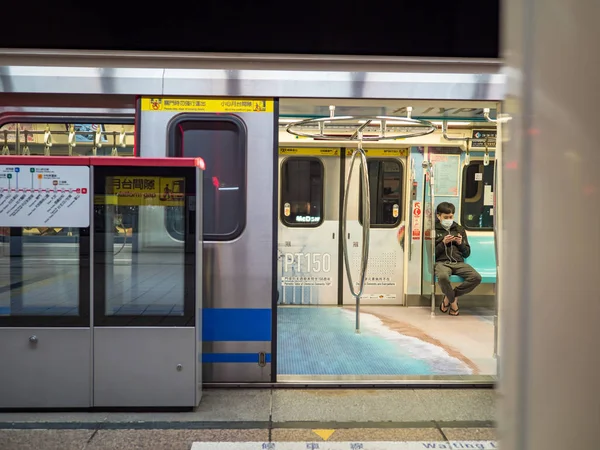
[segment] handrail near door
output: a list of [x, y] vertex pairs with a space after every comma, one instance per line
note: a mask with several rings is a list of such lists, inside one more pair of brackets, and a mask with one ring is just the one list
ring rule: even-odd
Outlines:
[[502, 197], [499, 188], [501, 189], [498, 176], [499, 172], [499, 167], [502, 163], [502, 158], [498, 149], [498, 144], [496, 144], [496, 149], [494, 169], [493, 190], [494, 194], [493, 211], [494, 209], [493, 220], [493, 226], [496, 266], [496, 280], [494, 300], [494, 344], [493, 357], [497, 359], [498, 353], [498, 312], [499, 308], [498, 301], [498, 285], [499, 287], [498, 279], [500, 275], [500, 267], [499, 246], [498, 242], [499, 238], [498, 226], [499, 208], [501, 204]]
[[428, 166], [426, 169], [427, 176], [425, 181], [429, 184], [430, 198], [430, 224], [431, 228], [429, 237], [430, 241], [431, 261], [430, 259], [431, 277], [430, 281], [431, 283], [431, 315], [435, 316], [435, 201], [434, 188], [435, 182], [434, 171], [434, 167], [431, 162], [427, 162]]
[[[368, 262], [369, 251], [370, 229], [371, 222], [370, 217], [370, 192], [368, 180], [368, 171], [366, 155], [359, 140], [358, 148], [352, 153], [350, 167], [344, 195], [344, 200], [342, 218], [342, 236], [343, 248], [346, 272], [351, 293], [356, 298], [356, 333], [360, 333], [360, 317], [359, 313], [360, 303], [360, 298], [363, 292]], [[359, 284], [358, 291], [355, 291], [350, 267], [347, 244], [348, 240], [346, 234], [347, 218], [348, 194], [352, 177], [354, 165], [357, 157], [361, 158], [360, 168], [362, 191], [362, 207], [363, 215], [362, 226], [363, 232], [362, 234], [363, 240], [361, 252], [361, 261], [359, 275]]]

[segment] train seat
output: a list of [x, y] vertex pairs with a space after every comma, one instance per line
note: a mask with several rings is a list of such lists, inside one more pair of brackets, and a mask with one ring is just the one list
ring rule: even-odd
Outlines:
[[[493, 235], [474, 235], [468, 237], [469, 243], [471, 247], [471, 255], [464, 260], [478, 271], [482, 277], [482, 283], [495, 284], [497, 275], [496, 266], [496, 260], [494, 240]], [[450, 278], [451, 282], [459, 283], [464, 280], [460, 277], [453, 274]], [[435, 282], [438, 281], [436, 276]]]

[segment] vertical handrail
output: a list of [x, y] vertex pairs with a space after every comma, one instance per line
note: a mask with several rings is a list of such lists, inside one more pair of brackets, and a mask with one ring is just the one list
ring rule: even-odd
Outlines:
[[430, 222], [431, 227], [430, 234], [431, 256], [430, 266], [431, 268], [431, 315], [435, 316], [435, 202], [434, 187], [435, 183], [434, 178], [434, 168], [436, 167], [429, 162], [429, 170], [430, 202], [431, 207], [430, 208], [431, 213]]
[[498, 226], [498, 220], [499, 212], [498, 208], [501, 202], [501, 194], [498, 189], [499, 185], [499, 181], [498, 177], [499, 171], [499, 167], [502, 162], [501, 151], [499, 151], [499, 140], [497, 135], [496, 142], [496, 148], [494, 166], [494, 174], [493, 189], [495, 201], [493, 203], [492, 207], [494, 212], [493, 215], [493, 226], [496, 266], [496, 280], [494, 300], [494, 340], [493, 357], [497, 359], [498, 353], [498, 308], [498, 288], [499, 284], [498, 281], [500, 269], [498, 247], [499, 249], [498, 241], [499, 237]]
[[412, 240], [413, 222], [412, 218], [413, 214], [413, 205], [414, 201], [413, 196], [413, 184], [415, 180], [414, 159], [409, 157], [409, 170], [410, 176], [409, 185], [411, 190], [410, 192], [409, 209], [410, 213], [406, 222], [405, 231], [405, 239], [404, 237], [405, 247], [408, 252], [408, 261], [412, 261]]
[[[363, 292], [367, 268], [369, 252], [370, 226], [370, 192], [368, 180], [368, 171], [366, 155], [359, 141], [358, 147], [352, 154], [350, 167], [344, 195], [344, 200], [342, 222], [342, 239], [346, 272], [351, 293], [356, 298], [356, 333], [360, 333], [360, 298]], [[346, 235], [348, 196], [354, 165], [357, 157], [361, 158], [361, 181], [363, 194], [362, 203], [362, 225], [363, 231], [362, 235], [363, 239], [361, 255], [361, 262], [359, 276], [359, 287], [358, 291], [354, 291], [354, 284], [352, 279], [348, 253], [347, 243], [348, 239]]]

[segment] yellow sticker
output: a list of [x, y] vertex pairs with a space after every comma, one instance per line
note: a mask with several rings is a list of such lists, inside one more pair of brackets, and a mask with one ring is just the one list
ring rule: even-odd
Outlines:
[[312, 431], [320, 437], [325, 441], [326, 441], [335, 433], [335, 429], [313, 429]]
[[283, 147], [279, 147], [279, 155], [309, 156], [340, 156], [340, 148], [299, 148]]
[[[366, 153], [367, 157], [401, 157], [408, 156], [409, 152], [409, 148], [397, 148], [395, 149], [364, 149], [365, 153]], [[351, 156], [354, 151], [351, 147], [346, 150], [346, 156]]]
[[221, 99], [213, 98], [209, 99], [203, 98], [188, 98], [170, 97], [166, 98], [152, 97], [143, 97], [141, 100], [141, 111], [161, 112], [165, 111], [180, 112], [204, 112], [211, 113], [236, 112], [240, 113], [245, 112], [263, 112], [272, 113], [274, 109], [274, 100], [266, 99], [232, 98], [225, 98]]

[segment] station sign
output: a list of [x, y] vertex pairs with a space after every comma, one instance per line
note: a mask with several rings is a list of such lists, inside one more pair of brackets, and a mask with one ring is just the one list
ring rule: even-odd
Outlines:
[[121, 206], [183, 206], [185, 201], [185, 178], [167, 177], [123, 176], [107, 177], [106, 195], [96, 195], [95, 204], [111, 204]]

